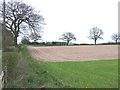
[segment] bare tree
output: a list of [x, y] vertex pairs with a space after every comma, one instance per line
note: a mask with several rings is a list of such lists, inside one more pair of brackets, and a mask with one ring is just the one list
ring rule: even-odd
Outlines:
[[93, 27], [90, 31], [89, 34], [90, 32], [90, 36], [88, 36], [89, 39], [93, 39], [95, 42], [95, 46], [97, 41], [98, 39], [102, 39], [104, 38], [100, 36], [104, 34], [102, 30], [101, 29], [97, 27]]
[[112, 40], [116, 41], [116, 45], [118, 42], [119, 39], [120, 41], [120, 34], [116, 33], [112, 34]]
[[67, 46], [71, 40], [76, 40], [76, 39], [74, 34], [70, 32], [65, 32], [67, 33], [63, 33], [62, 37], [58, 40], [62, 40], [67, 41]]
[[29, 38], [32, 40], [34, 40], [35, 44], [37, 40], [42, 40], [42, 37], [40, 33], [33, 32], [35, 33], [31, 33], [29, 36]]
[[5, 22], [7, 29], [9, 29], [12, 33], [14, 37], [14, 42], [16, 47], [17, 45], [17, 39], [18, 37], [21, 33], [24, 34], [32, 32], [36, 32], [36, 33], [40, 31], [42, 26], [40, 26], [44, 24], [44, 19], [40, 14], [39, 16], [39, 12], [36, 12], [32, 6], [30, 6], [23, 2], [16, 0], [18, 1], [14, 0], [11, 0], [13, 1], [9, 1], [6, 3], [5, 14]]

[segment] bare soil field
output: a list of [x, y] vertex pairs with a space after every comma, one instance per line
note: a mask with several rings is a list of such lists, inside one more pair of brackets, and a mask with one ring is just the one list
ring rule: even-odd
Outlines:
[[100, 60], [118, 59], [118, 45], [94, 45], [90, 46], [51, 46], [37, 47], [29, 46], [27, 47], [30, 54], [34, 59], [45, 62], [56, 62], [71, 61], [85, 61]]

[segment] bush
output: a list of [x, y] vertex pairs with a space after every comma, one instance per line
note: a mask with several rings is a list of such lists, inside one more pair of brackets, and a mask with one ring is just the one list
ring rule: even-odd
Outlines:
[[3, 64], [2, 62], [3, 67], [6, 66], [8, 70], [8, 74], [11, 74], [15, 71], [17, 63], [18, 63], [19, 56], [18, 53], [14, 52], [4, 52], [3, 55], [3, 59], [2, 60]]
[[17, 47], [18, 50], [16, 51], [20, 52], [24, 46], [23, 44], [19, 44]]

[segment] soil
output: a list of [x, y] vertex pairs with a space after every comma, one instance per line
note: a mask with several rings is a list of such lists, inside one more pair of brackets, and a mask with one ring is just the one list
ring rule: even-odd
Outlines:
[[34, 59], [45, 62], [57, 62], [72, 61], [85, 61], [100, 60], [105, 60], [118, 59], [118, 45], [92, 45], [90, 46], [51, 46], [35, 47], [31, 46], [27, 47], [30, 54]]

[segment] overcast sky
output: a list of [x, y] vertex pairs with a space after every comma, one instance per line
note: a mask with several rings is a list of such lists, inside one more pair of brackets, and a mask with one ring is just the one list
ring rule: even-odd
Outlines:
[[103, 30], [104, 33], [103, 38], [104, 36], [104, 40], [98, 40], [97, 43], [113, 41], [111, 39], [111, 35], [118, 32], [118, 1], [120, 0], [22, 0], [26, 3], [33, 6], [36, 10], [41, 11], [41, 13], [40, 13], [45, 19], [45, 21], [47, 25], [45, 25], [43, 31], [44, 31], [43, 36], [43, 41], [59, 41], [60, 36], [65, 32], [70, 32], [74, 33], [77, 39], [76, 41], [73, 41], [73, 43], [94, 43], [94, 41], [87, 38], [88, 35], [89, 37], [89, 30], [92, 28], [97, 26], [98, 27]]

